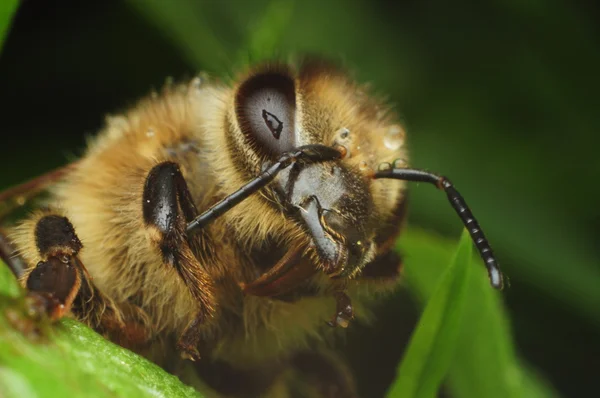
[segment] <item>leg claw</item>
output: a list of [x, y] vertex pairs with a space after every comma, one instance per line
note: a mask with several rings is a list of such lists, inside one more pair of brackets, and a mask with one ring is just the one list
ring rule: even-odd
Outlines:
[[353, 309], [350, 298], [343, 292], [336, 292], [334, 296], [336, 300], [336, 312], [332, 320], [327, 322], [328, 326], [335, 327], [339, 326], [343, 328], [347, 328], [350, 322], [354, 317]]
[[196, 347], [188, 346], [183, 346], [179, 344], [178, 343], [177, 348], [180, 352], [181, 358], [187, 360], [196, 361], [201, 359], [200, 353]]

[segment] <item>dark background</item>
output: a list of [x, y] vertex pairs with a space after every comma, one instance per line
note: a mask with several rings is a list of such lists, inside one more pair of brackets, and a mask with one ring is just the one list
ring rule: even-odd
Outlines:
[[[600, 93], [599, 11], [596, 5], [567, 1], [528, 2], [492, 1], [480, 4], [463, 1], [446, 2], [439, 0], [402, 2], [338, 1], [301, 1], [291, 11], [291, 18], [276, 39], [277, 54], [308, 51], [326, 54], [349, 65], [360, 81], [369, 81], [395, 104], [408, 128], [413, 165], [450, 175], [476, 212], [512, 281], [504, 297], [510, 313], [516, 342], [521, 355], [564, 396], [587, 396], [596, 390], [600, 359], [600, 245], [599, 133]], [[247, 41], [248, 34], [260, 24], [267, 1], [205, 1], [199, 12], [172, 26], [169, 13], [158, 17], [151, 11], [158, 0], [115, 2], [28, 0], [19, 9], [0, 57], [1, 160], [0, 189], [23, 181], [62, 164], [83, 150], [86, 136], [100, 129], [106, 113], [119, 111], [164, 83], [166, 77], [186, 78], [201, 70], [229, 76], [236, 59], [254, 44]], [[392, 377], [396, 363], [418, 313], [410, 298], [402, 293], [380, 311], [385, 322], [377, 323], [391, 339], [375, 354], [384, 358], [361, 369], [361, 389], [368, 394], [380, 394]], [[411, 222], [454, 237], [461, 231], [443, 196], [427, 187], [412, 187]], [[349, 338], [349, 344], [361, 344], [372, 336], [367, 328], [356, 327]]]

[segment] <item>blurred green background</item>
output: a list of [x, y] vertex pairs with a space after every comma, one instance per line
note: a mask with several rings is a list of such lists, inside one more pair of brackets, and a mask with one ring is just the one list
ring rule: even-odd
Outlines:
[[[360, 81], [371, 82], [376, 90], [389, 96], [408, 128], [413, 165], [449, 175], [467, 199], [484, 228], [512, 284], [503, 294], [511, 318], [516, 344], [521, 356], [563, 396], [588, 396], [596, 390], [600, 359], [600, 229], [599, 146], [600, 80], [600, 7], [591, 3], [567, 1], [492, 1], [481, 4], [464, 1], [445, 2], [440, 0], [395, 2], [361, 0], [301, 1], [183, 1], [139, 0], [98, 2], [31, 0], [22, 2], [0, 56], [1, 159], [0, 190], [65, 163], [67, 159], [82, 152], [86, 137], [102, 126], [104, 115], [127, 107], [171, 76], [177, 79], [192, 76], [200, 70], [227, 77], [243, 60], [293, 53], [319, 53], [344, 62]], [[347, 338], [348, 354], [359, 374], [359, 385], [366, 396], [378, 396], [388, 386], [419, 310], [410, 296], [401, 292], [379, 309], [379, 320], [371, 327], [356, 326]], [[445, 197], [426, 185], [412, 185], [410, 222], [455, 238], [462, 230]]]

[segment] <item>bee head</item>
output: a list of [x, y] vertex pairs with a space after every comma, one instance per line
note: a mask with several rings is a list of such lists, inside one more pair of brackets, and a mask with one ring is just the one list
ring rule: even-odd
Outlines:
[[392, 146], [384, 144], [386, 133], [396, 128], [389, 115], [381, 104], [366, 94], [364, 88], [356, 85], [336, 68], [321, 62], [304, 62], [297, 70], [288, 66], [270, 65], [260, 68], [244, 78], [235, 88], [232, 111], [229, 116], [228, 147], [248, 179], [255, 177], [285, 154], [305, 145], [323, 145], [340, 150], [340, 159], [321, 162], [297, 162], [282, 170], [262, 194], [269, 204], [284, 214], [284, 218], [298, 227], [307, 243], [307, 248], [317, 267], [332, 277], [351, 277], [361, 270], [374, 257], [381, 227], [388, 223], [402, 196], [402, 182], [382, 183], [373, 179], [374, 168], [383, 161], [391, 161], [405, 155], [400, 141]]

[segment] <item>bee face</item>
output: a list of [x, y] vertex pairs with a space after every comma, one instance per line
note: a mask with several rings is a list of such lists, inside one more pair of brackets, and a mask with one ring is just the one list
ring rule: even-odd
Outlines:
[[277, 185], [282, 201], [289, 210], [288, 214], [301, 224], [310, 237], [312, 246], [318, 255], [319, 264], [329, 276], [349, 276], [362, 267], [372, 258], [374, 250], [373, 239], [375, 235], [373, 219], [373, 201], [367, 181], [358, 171], [339, 162], [322, 164], [313, 164], [296, 171], [291, 170], [281, 176]]
[[372, 179], [374, 169], [379, 162], [390, 161], [403, 155], [401, 144], [391, 150], [384, 145], [383, 137], [393, 124], [391, 119], [378, 103], [365, 95], [361, 87], [355, 85], [333, 67], [312, 63], [304, 63], [296, 71], [286, 66], [267, 66], [247, 76], [235, 89], [233, 106], [228, 118], [230, 122], [227, 130], [228, 148], [246, 179], [254, 177], [284, 154], [304, 145], [318, 144], [335, 147], [342, 153], [341, 159], [322, 163], [297, 164], [282, 171], [268, 189], [271, 203], [285, 214], [287, 222], [298, 225], [304, 234], [316, 266], [332, 277], [350, 277], [360, 270], [375, 256], [377, 228], [394, 209], [402, 192], [401, 183], [380, 184]]

